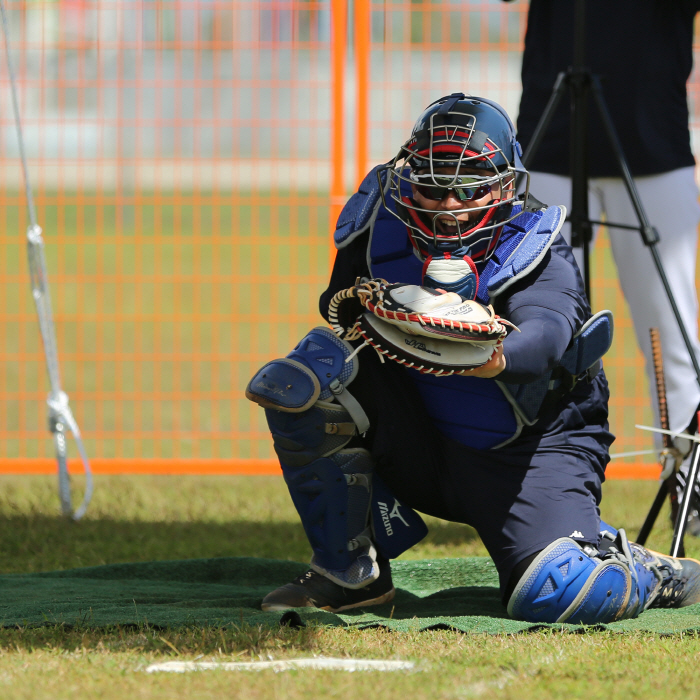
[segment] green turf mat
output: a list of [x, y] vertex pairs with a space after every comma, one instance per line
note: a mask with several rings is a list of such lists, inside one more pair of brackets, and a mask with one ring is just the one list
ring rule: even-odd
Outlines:
[[[148, 624], [158, 626], [253, 624], [278, 626], [281, 613], [261, 613], [259, 606], [263, 595], [308, 569], [304, 563], [242, 557], [110, 565], [38, 574], [0, 576], [0, 624], [5, 626], [66, 624], [99, 627], [110, 625]], [[395, 561], [392, 567], [397, 594], [393, 603], [338, 615], [321, 611], [298, 610], [303, 621], [337, 626], [384, 627], [398, 630], [451, 628], [467, 632], [516, 633], [544, 626], [510, 620], [500, 604], [496, 573], [491, 560], [484, 558]], [[672, 633], [700, 629], [700, 608], [699, 604], [678, 610], [651, 610], [636, 619], [599, 626], [618, 631], [646, 631]], [[552, 627], [575, 630], [579, 626], [560, 624]]]

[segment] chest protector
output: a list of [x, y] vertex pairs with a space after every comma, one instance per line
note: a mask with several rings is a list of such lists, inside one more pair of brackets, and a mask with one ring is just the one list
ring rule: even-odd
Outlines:
[[[524, 425], [534, 425], [543, 409], [569, 392], [580, 378], [594, 376], [601, 367], [600, 359], [612, 343], [612, 314], [604, 310], [592, 317], [574, 337], [559, 366], [529, 384], [507, 384], [496, 380], [461, 376], [437, 377], [406, 369], [420, 392], [429, 414], [441, 432], [465, 445], [477, 449], [497, 449], [517, 438]], [[372, 278], [382, 277], [391, 283], [421, 284], [423, 263], [415, 253], [403, 223], [383, 206], [375, 169], [369, 173], [341, 212], [335, 234], [336, 248], [343, 248], [358, 236], [368, 232], [367, 264]], [[533, 271], [542, 260], [564, 222], [566, 213], [563, 207], [554, 206], [534, 211], [524, 211], [503, 228], [496, 250], [481, 272], [476, 298], [484, 304], [492, 303], [513, 284]], [[393, 207], [391, 198], [387, 198], [387, 205]]]

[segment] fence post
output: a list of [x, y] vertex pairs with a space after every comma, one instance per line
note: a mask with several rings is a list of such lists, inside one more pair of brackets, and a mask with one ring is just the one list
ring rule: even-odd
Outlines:
[[[332, 100], [331, 157], [330, 226], [330, 230], [334, 230], [337, 219], [345, 202], [343, 172], [345, 143], [344, 134], [344, 93], [347, 21], [347, 0], [331, 0], [331, 21], [332, 25], [331, 40]], [[333, 260], [335, 253], [332, 249], [331, 260]]]
[[370, 17], [370, 0], [354, 0], [354, 15], [355, 35], [354, 40], [357, 83], [357, 104], [356, 127], [357, 142], [356, 163], [356, 182], [358, 186], [366, 174], [368, 155], [368, 114], [369, 92], [369, 67], [371, 40]]

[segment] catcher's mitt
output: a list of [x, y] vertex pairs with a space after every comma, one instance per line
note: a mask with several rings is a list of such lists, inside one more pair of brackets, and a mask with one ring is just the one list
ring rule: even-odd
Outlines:
[[364, 345], [371, 345], [383, 356], [424, 373], [439, 375], [459, 374], [487, 363], [491, 358], [513, 325], [495, 315], [493, 309], [451, 292], [445, 293], [416, 285], [402, 284], [388, 284], [383, 278], [360, 283], [335, 295], [329, 305], [329, 316], [334, 332], [348, 340], [364, 338]]

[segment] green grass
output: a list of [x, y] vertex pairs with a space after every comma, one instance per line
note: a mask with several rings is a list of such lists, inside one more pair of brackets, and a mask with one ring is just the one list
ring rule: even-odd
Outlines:
[[[397, 633], [319, 628], [273, 630], [233, 625], [225, 628], [197, 627], [165, 630], [144, 626], [94, 630], [87, 627], [48, 627], [40, 629], [0, 629], [0, 698], [72, 698], [80, 695], [115, 700], [127, 697], [149, 700], [186, 697], [283, 698], [334, 697], [431, 698], [609, 698], [648, 697], [650, 693], [698, 697], [695, 688], [700, 640], [694, 634], [663, 638], [652, 634], [617, 635], [598, 632], [570, 635], [542, 631], [518, 636], [467, 635], [453, 632]], [[69, 523], [59, 516], [54, 480], [47, 477], [4, 477], [0, 478], [0, 570], [6, 573], [33, 572], [119, 562], [226, 556], [257, 556], [306, 561], [311, 554], [281, 477], [98, 477], [94, 503], [83, 522]], [[303, 657], [310, 655], [413, 660], [418, 664], [415, 672], [388, 674], [329, 672], [148, 674], [141, 672], [149, 663], [170, 659], [230, 661]], [[603, 518], [636, 534], [657, 487], [654, 482], [609, 482], [604, 485]], [[430, 536], [403, 558], [454, 557], [485, 554], [482, 542], [470, 528], [429, 518]], [[649, 544], [665, 552], [671, 537], [666, 514], [662, 515]], [[688, 554], [700, 556], [700, 541], [689, 539]]]
[[[86, 517], [77, 524], [59, 516], [55, 480], [48, 477], [0, 476], [0, 570], [5, 573], [26, 573], [125, 562], [230, 556], [256, 556], [308, 562], [311, 552], [282, 477], [166, 476], [97, 476], [95, 495]], [[625, 527], [632, 537], [638, 532], [657, 488], [654, 481], [611, 481], [604, 484], [605, 494], [601, 509], [603, 518], [612, 525]], [[473, 556], [488, 556], [483, 544], [473, 528], [425, 516], [430, 529], [427, 538], [403, 555], [403, 559]], [[671, 533], [667, 517], [661, 515], [648, 544], [662, 551], [668, 549]], [[688, 552], [700, 558], [700, 541], [690, 538]], [[81, 479], [74, 479], [74, 498], [81, 494]]]
[[[4, 697], [19, 699], [93, 697], [108, 698], [127, 697], [155, 699], [190, 698], [236, 698], [301, 700], [311, 697], [381, 697], [390, 700], [417, 698], [452, 700], [475, 697], [527, 699], [571, 697], [576, 698], [647, 698], [653, 696], [697, 698], [697, 668], [700, 640], [694, 635], [666, 639], [650, 635], [616, 636], [597, 632], [569, 636], [542, 632], [520, 637], [463, 635], [449, 632], [387, 633], [379, 630], [355, 631], [312, 630], [265, 632], [257, 630], [199, 630], [186, 633], [147, 630], [114, 630], [110, 636], [77, 631], [66, 635], [15, 631], [0, 633], [0, 676]], [[249, 660], [306, 657], [313, 655], [340, 657], [417, 660], [415, 671], [386, 674], [307, 671], [242, 673], [218, 671], [184, 674], [143, 674], [146, 664], [166, 659]]]

